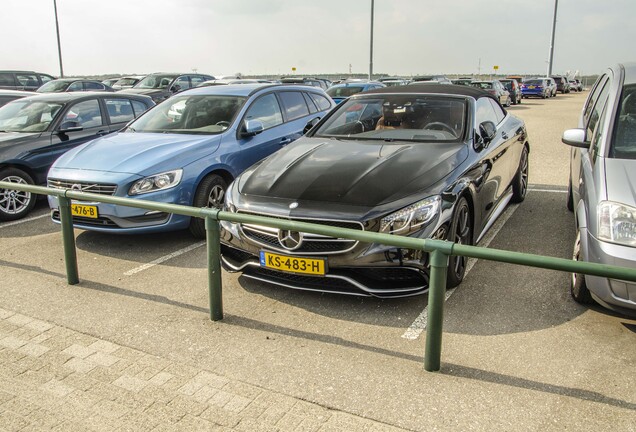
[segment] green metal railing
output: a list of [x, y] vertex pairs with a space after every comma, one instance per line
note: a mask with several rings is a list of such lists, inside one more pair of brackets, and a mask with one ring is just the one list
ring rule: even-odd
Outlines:
[[0, 181], [0, 189], [18, 190], [38, 194], [55, 196], [59, 198], [61, 227], [68, 284], [78, 284], [79, 279], [71, 210], [71, 199], [92, 202], [100, 202], [196, 217], [205, 218], [207, 248], [210, 319], [215, 321], [223, 319], [221, 266], [220, 261], [220, 239], [219, 220], [263, 225], [283, 229], [351, 239], [363, 242], [384, 244], [401, 248], [420, 250], [430, 253], [430, 267], [427, 329], [424, 365], [426, 371], [440, 371], [444, 300], [449, 256], [455, 255], [534, 267], [571, 272], [636, 282], [636, 269], [592, 263], [580, 262], [567, 259], [457, 244], [441, 240], [421, 239], [343, 228], [243, 214], [226, 212], [217, 209], [201, 208], [81, 192], [70, 190], [10, 183]]

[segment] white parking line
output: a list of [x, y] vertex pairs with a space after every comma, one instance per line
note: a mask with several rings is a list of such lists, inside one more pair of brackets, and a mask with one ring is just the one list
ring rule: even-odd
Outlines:
[[[510, 205], [505, 211], [504, 211], [478, 245], [483, 247], [487, 247], [519, 206], [519, 204]], [[426, 328], [428, 313], [428, 309], [426, 306], [424, 309], [413, 322], [409, 328], [405, 332], [401, 337], [410, 340], [416, 340]], [[470, 258], [467, 263], [465, 276], [468, 274], [478, 260], [473, 258]], [[454, 293], [456, 288], [446, 290], [445, 301]]]
[[45, 214], [29, 218], [7, 223], [0, 225], [0, 228], [4, 228], [28, 222], [35, 220], [41, 219], [46, 217], [50, 217], [50, 213], [45, 213]]
[[125, 272], [124, 275], [128, 276], [133, 275], [142, 271], [146, 270], [164, 262], [188, 252], [205, 245], [206, 243], [205, 241], [201, 241], [167, 255], [161, 257], [148, 263], [135, 268]]
[[547, 189], [535, 189], [529, 186], [528, 191], [539, 192], [558, 193], [567, 193], [567, 190], [563, 190]]

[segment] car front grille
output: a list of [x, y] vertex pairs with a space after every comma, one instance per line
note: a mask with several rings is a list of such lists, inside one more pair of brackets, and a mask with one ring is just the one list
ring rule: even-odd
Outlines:
[[[255, 224], [241, 224], [240, 227], [244, 236], [252, 242], [262, 247], [264, 247], [288, 254], [300, 254], [325, 255], [346, 252], [352, 250], [358, 243], [358, 241], [349, 239], [332, 237], [309, 233], [303, 233], [302, 243], [298, 248], [291, 250], [284, 247], [279, 241], [279, 229]], [[338, 221], [315, 219], [300, 219], [296, 218], [292, 219], [274, 216], [273, 218], [324, 225], [357, 230], [364, 230], [363, 226], [360, 222], [342, 221]], [[257, 215], [271, 217], [273, 217], [268, 215]], [[250, 214], [256, 215], [252, 213], [243, 213]]]
[[81, 182], [56, 179], [48, 179], [48, 186], [52, 188], [65, 189], [69, 189], [77, 191], [113, 196], [115, 193], [118, 186], [114, 184], [107, 184], [87, 182]]

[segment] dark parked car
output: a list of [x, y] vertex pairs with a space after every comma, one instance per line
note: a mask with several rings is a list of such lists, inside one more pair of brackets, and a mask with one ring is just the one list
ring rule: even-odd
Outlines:
[[538, 97], [545, 99], [551, 96], [551, 90], [549, 86], [549, 81], [545, 78], [531, 78], [525, 80], [521, 86], [522, 96], [526, 98], [531, 96]]
[[10, 102], [14, 100], [19, 99], [24, 97], [33, 96], [35, 93], [27, 91], [9, 90], [0, 90], [0, 107], [1, 107]]
[[[52, 163], [67, 150], [93, 139], [120, 129], [127, 123], [154, 105], [150, 98], [142, 96], [83, 92], [85, 93], [63, 93], [45, 94], [28, 97], [13, 101], [0, 108], [0, 180], [17, 183], [42, 185], [46, 183], [46, 174]], [[14, 220], [25, 216], [35, 205], [35, 195], [7, 189], [0, 189], [0, 220]]]
[[112, 88], [115, 83], [121, 78], [117, 77], [114, 77], [112, 78], [108, 78], [101, 81], [101, 82], [107, 86]]
[[462, 78], [452, 79], [451, 81], [453, 84], [458, 85], [471, 86], [472, 82], [475, 81], [473, 78], [468, 77], [464, 77]]
[[374, 81], [369, 81], [367, 82], [347, 82], [331, 86], [326, 93], [333, 99], [336, 104], [340, 103], [348, 97], [354, 94], [374, 89], [386, 87], [386, 84]]
[[508, 91], [512, 100], [512, 104], [516, 105], [521, 103], [522, 97], [521, 87], [516, 79], [501, 79], [500, 81]]
[[113, 89], [117, 91], [120, 90], [127, 89], [131, 88], [144, 78], [144, 76], [125, 76], [127, 77], [122, 77], [117, 80], [112, 86]]
[[[378, 89], [352, 96], [338, 106], [305, 136], [248, 169], [231, 184], [227, 191], [224, 208], [228, 212], [250, 214], [412, 237], [444, 239], [463, 244], [477, 244], [510, 201], [521, 202], [526, 195], [528, 180], [528, 138], [523, 121], [505, 112], [493, 95], [472, 87], [431, 84], [422, 84]], [[366, 296], [399, 297], [424, 293], [428, 288], [429, 256], [420, 251], [249, 224], [222, 222], [222, 261], [226, 271], [241, 272], [247, 277], [291, 288]], [[459, 285], [465, 273], [466, 258], [451, 255], [447, 282], [449, 287]]]
[[329, 87], [326, 80], [310, 77], [281, 77], [280, 83], [287, 84], [295, 84], [308, 85], [317, 87], [321, 88], [325, 90]]
[[35, 91], [42, 85], [50, 81], [56, 79], [48, 74], [30, 71], [0, 71], [0, 89], [18, 90]]
[[431, 83], [448, 84], [452, 84], [452, 81], [445, 76], [443, 75], [427, 75], [425, 76], [417, 76], [413, 77], [412, 82], [413, 83], [424, 83], [426, 82]]
[[566, 77], [562, 76], [550, 76], [556, 81], [557, 87], [557, 91], [561, 92], [562, 93], [570, 93], [570, 88], [569, 83]]
[[478, 88], [485, 91], [489, 93], [497, 99], [503, 106], [508, 107], [512, 104], [512, 95], [504, 86], [499, 80], [493, 80], [489, 81], [472, 81], [471, 86]]
[[[68, 152], [58, 159], [49, 171], [48, 182], [51, 187], [67, 187], [72, 184], [83, 190], [98, 188], [104, 194], [200, 207], [221, 207], [227, 186], [231, 181], [248, 167], [299, 138], [333, 107], [334, 103], [321, 89], [291, 85], [242, 84], [199, 87], [173, 96], [133, 122], [122, 132], [96, 140]], [[82, 229], [123, 234], [159, 232], [189, 228], [196, 237], [205, 237], [204, 221], [200, 219], [160, 212], [149, 213], [142, 209], [90, 202], [78, 202], [74, 216], [75, 226]], [[53, 220], [59, 222], [59, 205], [56, 198], [49, 197]]]
[[159, 103], [174, 94], [181, 91], [196, 87], [203, 82], [214, 79], [212, 75], [202, 74], [186, 73], [182, 74], [176, 73], [155, 73], [148, 75], [132, 87], [121, 91], [123, 92], [146, 95], [152, 98], [155, 103]]
[[[574, 214], [576, 233], [573, 256], [574, 260], [634, 268], [636, 264], [636, 63], [631, 63], [608, 68], [597, 80], [586, 101], [579, 120], [578, 129], [565, 130], [562, 141], [571, 146], [569, 188], [568, 186], [567, 206]], [[632, 282], [573, 273], [571, 287], [572, 298], [581, 303], [590, 303], [594, 300], [607, 307], [632, 315], [636, 314], [636, 284]]]
[[110, 87], [98, 81], [79, 78], [64, 78], [50, 81], [37, 89], [37, 93], [51, 93], [72, 92], [95, 91], [102, 91], [113, 92], [114, 90]]

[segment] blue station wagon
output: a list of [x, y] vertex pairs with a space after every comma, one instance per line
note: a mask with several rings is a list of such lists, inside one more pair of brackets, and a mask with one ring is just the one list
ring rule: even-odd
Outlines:
[[[70, 188], [87, 192], [202, 207], [221, 207], [227, 186], [245, 169], [300, 137], [335, 105], [322, 89], [286, 85], [244, 84], [191, 89], [169, 98], [114, 135], [98, 139], [70, 151], [58, 159], [49, 171], [48, 186], [58, 188]], [[73, 202], [72, 211], [75, 226], [87, 230], [117, 233], [143, 233], [183, 229], [188, 228], [197, 237], [205, 237], [204, 221], [200, 219], [154, 211], [94, 202]], [[59, 222], [58, 198], [49, 197], [53, 220]]]

